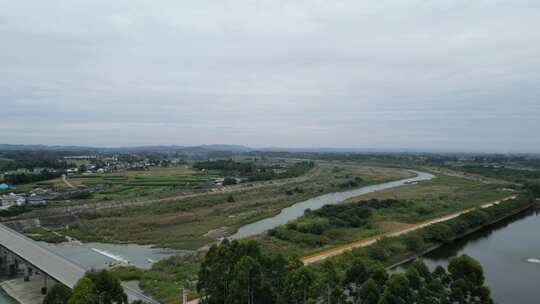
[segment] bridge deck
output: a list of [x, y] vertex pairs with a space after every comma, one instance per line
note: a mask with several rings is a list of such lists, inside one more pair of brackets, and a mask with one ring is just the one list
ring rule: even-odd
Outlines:
[[[59, 282], [71, 288], [72, 288], [80, 278], [84, 276], [86, 270], [80, 266], [41, 246], [31, 239], [1, 224], [0, 225], [0, 245], [1, 245], [42, 272], [48, 275]], [[124, 285], [124, 289], [128, 297], [130, 302], [137, 300], [142, 300], [147, 303], [157, 303], [144, 295]]]

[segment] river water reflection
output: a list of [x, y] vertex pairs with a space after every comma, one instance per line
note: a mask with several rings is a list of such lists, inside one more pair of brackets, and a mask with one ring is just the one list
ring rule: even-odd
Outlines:
[[[497, 304], [535, 304], [540, 303], [540, 239], [537, 234], [540, 229], [540, 211], [536, 210], [530, 210], [505, 220], [499, 223], [481, 230], [451, 244], [442, 247], [422, 257], [427, 265], [432, 269], [439, 265], [446, 267], [450, 258], [464, 254], [468, 255], [478, 260], [483, 266], [487, 284], [491, 290], [493, 298]], [[395, 269], [402, 272], [407, 265]]]

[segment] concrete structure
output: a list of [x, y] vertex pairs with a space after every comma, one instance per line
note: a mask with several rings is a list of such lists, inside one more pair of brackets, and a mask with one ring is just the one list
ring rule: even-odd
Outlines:
[[41, 289], [44, 280], [40, 273], [36, 273], [32, 278], [32, 280], [28, 281], [24, 280], [24, 278], [20, 278], [10, 279], [6, 281], [1, 282], [0, 285], [4, 291], [18, 302], [22, 304], [42, 304], [44, 299], [45, 295], [42, 294]]
[[[34, 272], [39, 271], [43, 276], [43, 287], [47, 287], [48, 277], [71, 288], [73, 288], [77, 281], [84, 276], [86, 270], [72, 262], [56, 254], [41, 246], [36, 242], [0, 224], [0, 268], [7, 271], [13, 275], [20, 273], [22, 268], [25, 281], [29, 280]], [[146, 303], [159, 303], [126, 286], [123, 286], [130, 302], [137, 300], [141, 300]]]

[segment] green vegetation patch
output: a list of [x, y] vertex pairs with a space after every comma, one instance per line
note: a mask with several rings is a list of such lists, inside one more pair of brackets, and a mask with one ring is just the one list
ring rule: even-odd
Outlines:
[[470, 165], [466, 166], [463, 166], [455, 168], [468, 173], [476, 174], [493, 178], [521, 182], [533, 179], [540, 179], [540, 169], [521, 169], [509, 168], [501, 166], [493, 167], [495, 166], [487, 166]]
[[139, 280], [139, 286], [145, 293], [150, 295], [161, 303], [168, 303], [174, 300], [178, 299], [179, 291], [183, 288], [190, 290], [196, 290], [197, 273], [199, 272], [200, 262], [198, 258], [191, 256], [174, 256], [169, 258], [161, 260], [152, 265], [151, 269], [147, 270], [143, 270], [132, 266], [128, 267], [119, 267], [112, 270], [112, 274], [119, 279], [123, 281], [128, 281]]
[[441, 176], [432, 180], [360, 196], [349, 200], [345, 204], [329, 205], [314, 211], [307, 211], [302, 217], [283, 226], [278, 227], [270, 231], [267, 236], [256, 237], [271, 250], [285, 250], [291, 254], [306, 255], [326, 248], [349, 243], [356, 240], [383, 233], [390, 229], [403, 227], [454, 212], [486, 204], [514, 194], [501, 190], [498, 185], [488, 185], [478, 182], [456, 177]]
[[65, 242], [66, 238], [63, 236], [54, 232], [54, 231], [40, 227], [31, 227], [33, 228], [28, 228], [24, 230], [24, 234], [36, 241], [43, 241], [49, 243], [58, 243]]
[[307, 173], [310, 170], [315, 167], [315, 163], [311, 161], [304, 161], [293, 163], [289, 163], [278, 165], [260, 165], [255, 162], [240, 162], [230, 159], [226, 160], [211, 160], [198, 162], [193, 165], [194, 168], [200, 170], [212, 170], [220, 172], [224, 175], [245, 178], [249, 181], [271, 180], [275, 179], [297, 177]]

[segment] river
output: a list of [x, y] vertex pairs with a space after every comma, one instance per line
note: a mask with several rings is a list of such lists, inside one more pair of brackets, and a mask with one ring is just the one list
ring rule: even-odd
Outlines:
[[240, 227], [238, 231], [229, 238], [234, 239], [239, 239], [263, 233], [278, 226], [283, 225], [292, 220], [296, 219], [304, 214], [305, 210], [309, 209], [314, 210], [321, 208], [325, 205], [336, 204], [353, 197], [369, 193], [402, 186], [406, 184], [433, 179], [435, 176], [429, 173], [417, 171], [413, 171], [416, 175], [415, 177], [363, 187], [356, 189], [347, 191], [331, 193], [315, 197], [295, 204], [289, 207], [284, 209], [278, 214], [272, 217], [268, 218]]
[[[172, 255], [182, 253], [181, 251], [174, 251], [132, 244], [126, 245], [121, 245], [97, 243], [88, 243], [80, 245], [67, 243], [57, 244], [50, 244], [41, 242], [41, 245], [75, 263], [80, 265], [86, 269], [93, 269], [106, 268], [109, 264], [121, 261], [129, 261], [129, 263], [140, 268], [149, 268], [153, 262], [157, 261]], [[434, 175], [425, 172], [413, 171], [416, 175], [415, 177], [363, 187], [352, 190], [322, 195], [293, 205], [282, 210], [278, 215], [241, 227], [237, 233], [231, 237], [237, 239], [259, 234], [295, 219], [303, 215], [306, 209], [318, 209], [325, 205], [332, 204], [336, 204], [352, 197], [369, 193], [401, 186], [411, 183], [433, 179]], [[0, 304], [10, 304], [14, 303], [11, 299], [0, 291]]]
[[[539, 209], [525, 211], [525, 212], [478, 231], [466, 237], [426, 254], [423, 258], [429, 268], [433, 269], [439, 265], [446, 267], [450, 258], [464, 254], [471, 256], [480, 262], [483, 266], [487, 285], [491, 290], [494, 301], [498, 304], [536, 304], [540, 302], [540, 240], [537, 233], [540, 227], [540, 214]], [[395, 271], [403, 271], [408, 265], [398, 267]]]

